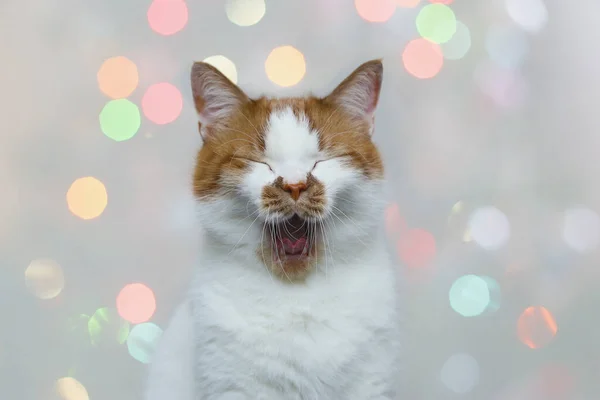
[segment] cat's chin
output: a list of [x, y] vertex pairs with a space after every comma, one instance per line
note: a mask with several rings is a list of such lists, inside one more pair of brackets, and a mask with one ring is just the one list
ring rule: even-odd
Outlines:
[[258, 254], [268, 269], [276, 276], [281, 279], [288, 281], [296, 281], [304, 279], [312, 270], [315, 264], [317, 253], [317, 245], [318, 235], [316, 227], [313, 222], [310, 222], [296, 215], [284, 221], [267, 225], [265, 237], [267, 236], [259, 249]]

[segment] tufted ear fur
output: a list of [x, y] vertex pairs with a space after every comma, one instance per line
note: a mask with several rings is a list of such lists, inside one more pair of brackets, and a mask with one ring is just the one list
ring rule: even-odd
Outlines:
[[248, 96], [217, 69], [208, 63], [202, 62], [195, 62], [192, 67], [191, 72], [191, 86], [196, 110], [198, 114], [200, 129], [203, 138], [216, 127], [225, 122], [235, 111], [239, 109], [249, 100]]
[[365, 120], [372, 124], [374, 117], [374, 113], [378, 102], [383, 76], [383, 67], [381, 59], [377, 59], [365, 63], [360, 66], [338, 85], [331, 94], [326, 97], [326, 100], [336, 104], [339, 107], [343, 107], [348, 114], [359, 119]]

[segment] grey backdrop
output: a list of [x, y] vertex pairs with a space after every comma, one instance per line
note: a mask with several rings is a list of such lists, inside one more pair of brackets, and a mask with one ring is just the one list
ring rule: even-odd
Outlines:
[[[403, 68], [402, 51], [409, 41], [419, 37], [414, 21], [425, 0], [415, 9], [398, 8], [387, 23], [376, 24], [361, 19], [352, 0], [266, 0], [266, 15], [255, 25], [243, 28], [228, 21], [223, 0], [188, 0], [189, 20], [183, 31], [163, 37], [150, 29], [146, 16], [150, 1], [3, 0], [0, 6], [1, 51], [0, 142], [0, 324], [0, 399], [88, 398], [59, 378], [72, 377], [85, 387], [90, 399], [139, 399], [146, 365], [131, 356], [117, 329], [127, 327], [115, 312], [96, 316], [98, 329], [90, 334], [90, 318], [99, 307], [115, 308], [118, 292], [128, 283], [141, 282], [153, 290], [157, 309], [149, 321], [163, 328], [187, 284], [202, 238], [194, 217], [189, 178], [199, 142], [188, 79], [191, 62], [221, 53], [237, 66], [240, 86], [252, 94], [294, 95], [309, 90], [323, 95], [363, 60], [384, 57], [385, 73], [375, 136], [386, 162], [390, 186], [389, 238], [405, 288], [407, 310], [407, 399], [592, 400], [600, 394], [600, 339], [598, 273], [599, 145], [599, 2], [591, 0], [572, 2], [546, 0], [547, 21], [537, 33], [522, 28], [507, 12], [506, 0], [455, 0], [450, 6], [471, 32], [472, 47], [463, 59], [445, 62], [441, 72], [433, 79], [418, 80]], [[182, 114], [172, 123], [157, 126], [142, 114], [140, 129], [132, 139], [118, 143], [103, 134], [97, 117], [109, 98], [99, 90], [96, 73], [105, 59], [121, 55], [137, 64], [140, 83], [128, 99], [139, 106], [145, 90], [156, 82], [169, 82], [181, 90], [184, 101]], [[91, 175], [105, 184], [109, 203], [99, 217], [85, 221], [70, 213], [65, 195], [74, 180]], [[272, 48], [291, 44], [306, 56], [306, 74], [299, 84], [286, 90], [269, 81], [263, 66]], [[489, 291], [493, 301], [480, 316], [464, 317], [451, 307], [451, 287], [458, 277], [469, 274], [486, 275], [487, 284], [456, 291], [454, 301], [476, 309]], [[60, 286], [60, 276], [24, 275], [32, 260], [54, 259], [64, 277], [64, 289], [55, 297], [41, 300], [34, 284]], [[484, 206], [497, 207], [507, 218], [510, 231], [501, 218], [476, 219], [472, 213]], [[525, 15], [542, 16], [526, 6], [543, 2], [522, 0]], [[508, 231], [507, 241], [493, 246]]]

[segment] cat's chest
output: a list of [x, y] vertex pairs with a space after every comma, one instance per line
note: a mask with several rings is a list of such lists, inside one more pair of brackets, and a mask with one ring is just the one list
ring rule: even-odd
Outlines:
[[373, 333], [388, 322], [392, 304], [391, 286], [386, 281], [367, 283], [362, 279], [346, 279], [330, 285], [322, 284], [300, 290], [283, 290], [273, 291], [263, 290], [247, 285], [235, 288], [215, 285], [203, 291], [204, 313], [203, 318], [218, 330], [226, 332], [228, 337], [251, 348], [256, 354], [288, 359], [310, 367], [322, 362], [329, 366], [342, 365], [356, 354], [364, 344], [373, 339]]
[[228, 331], [257, 336], [267, 335], [274, 337], [280, 334], [284, 334], [288, 337], [313, 333], [327, 328], [336, 330], [345, 328], [350, 329], [352, 325], [359, 325], [361, 321], [355, 321], [368, 318], [368, 314], [364, 308], [364, 304], [360, 304], [353, 296], [329, 294], [304, 294], [300, 296], [282, 294], [276, 295], [251, 291], [241, 291], [234, 293], [216, 287], [202, 294], [206, 304], [207, 310], [218, 325]]

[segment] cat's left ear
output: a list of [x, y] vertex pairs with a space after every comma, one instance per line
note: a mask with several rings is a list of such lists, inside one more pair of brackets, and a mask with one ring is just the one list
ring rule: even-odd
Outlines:
[[242, 106], [250, 100], [244, 92], [215, 67], [205, 62], [195, 62], [192, 67], [191, 72], [191, 87], [195, 106], [199, 120], [201, 133], [204, 139], [210, 137], [214, 128], [225, 122], [233, 115], [240, 110]]
[[364, 63], [360, 66], [338, 85], [331, 94], [326, 97], [326, 100], [332, 102], [345, 109], [348, 114], [356, 118], [369, 122], [371, 125], [370, 133], [372, 133], [372, 126], [374, 118], [374, 113], [377, 106], [383, 77], [383, 67], [381, 58]]

